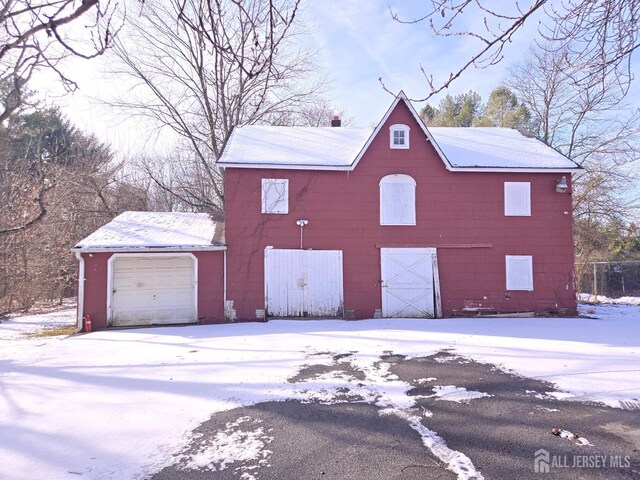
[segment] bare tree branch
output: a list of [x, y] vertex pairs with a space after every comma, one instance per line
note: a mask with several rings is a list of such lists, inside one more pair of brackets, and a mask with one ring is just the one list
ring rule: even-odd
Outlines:
[[[1, 98], [0, 123], [5, 121], [20, 108], [25, 86], [36, 70], [49, 69], [56, 73], [60, 82], [70, 91], [78, 87], [60, 68], [60, 61], [69, 56], [74, 56], [87, 59], [102, 55], [120, 29], [113, 21], [118, 5], [112, 0], [101, 1], [97, 0], [4, 0], [0, 13], [0, 83], [15, 87], [8, 92], [11, 102]], [[84, 25], [85, 29], [75, 29], [72, 36], [68, 31], [83, 20], [91, 18], [93, 23]]]
[[153, 120], [158, 127], [172, 130], [181, 140], [180, 148], [168, 159], [143, 159], [143, 167], [161, 191], [172, 193], [185, 209], [218, 212], [222, 211], [224, 197], [222, 176], [215, 163], [225, 139], [233, 126], [248, 124], [269, 124], [287, 115], [291, 118], [316, 102], [322, 89], [322, 81], [309, 81], [310, 76], [314, 74], [313, 53], [302, 50], [293, 42], [300, 29], [296, 22], [300, 0], [169, 0], [163, 3], [147, 4], [140, 18], [129, 19], [127, 27], [129, 35], [117, 42], [113, 51], [119, 60], [120, 68], [112, 72], [120, 78], [129, 78], [136, 86], [129, 97], [110, 101], [110, 105], [134, 115]]
[[[406, 24], [427, 23], [433, 35], [439, 37], [465, 37], [475, 39], [479, 44], [477, 50], [444, 80], [435, 80], [424, 65], [419, 66], [429, 88], [428, 93], [413, 101], [425, 101], [447, 88], [466, 71], [472, 68], [486, 68], [501, 62], [503, 52], [515, 35], [533, 14], [545, 12], [538, 30], [540, 44], [550, 52], [562, 51], [566, 57], [567, 63], [573, 66], [574, 82], [587, 87], [600, 83], [602, 87], [610, 76], [615, 78], [615, 84], [625, 95], [631, 81], [631, 60], [634, 52], [640, 48], [640, 0], [609, 0], [602, 2], [587, 0], [562, 0], [556, 4], [545, 0], [532, 0], [528, 7], [522, 9], [519, 3], [502, 4], [485, 0], [430, 0], [430, 6], [426, 14], [413, 19], [403, 19], [394, 11], [390, 9], [392, 20]], [[463, 18], [482, 18], [484, 31], [456, 30], [456, 25], [463, 24]], [[381, 86], [388, 92], [395, 93], [380, 77]]]
[[585, 168], [584, 172], [573, 176], [573, 196], [576, 252], [583, 260], [603, 249], [594, 245], [593, 232], [596, 226], [620, 221], [638, 206], [638, 199], [628, 194], [627, 188], [639, 182], [637, 171], [631, 167], [640, 157], [640, 110], [631, 108], [624, 102], [625, 92], [616, 87], [616, 76], [608, 76], [603, 83], [580, 84], [575, 81], [579, 67], [570, 63], [571, 55], [562, 50], [539, 46], [530, 50], [523, 61], [512, 67], [508, 85], [520, 98], [529, 109], [539, 138], [571, 158]]

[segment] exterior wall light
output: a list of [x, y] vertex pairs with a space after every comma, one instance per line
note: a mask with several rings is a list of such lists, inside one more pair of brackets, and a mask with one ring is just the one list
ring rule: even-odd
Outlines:
[[306, 225], [310, 222], [306, 219], [301, 219], [296, 221], [296, 225], [300, 226], [300, 249], [303, 249], [303, 230]]
[[568, 191], [568, 187], [567, 180], [566, 176], [564, 176], [556, 182], [556, 191], [559, 193], [565, 193]]

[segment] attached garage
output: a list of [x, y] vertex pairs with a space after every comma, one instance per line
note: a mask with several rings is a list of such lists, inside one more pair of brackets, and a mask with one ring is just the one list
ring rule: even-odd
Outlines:
[[94, 328], [211, 323], [224, 322], [224, 265], [226, 249], [224, 245], [224, 224], [211, 219], [208, 214], [165, 212], [125, 212], [75, 246], [74, 250], [79, 261], [78, 329], [82, 328], [85, 317], [90, 317]]

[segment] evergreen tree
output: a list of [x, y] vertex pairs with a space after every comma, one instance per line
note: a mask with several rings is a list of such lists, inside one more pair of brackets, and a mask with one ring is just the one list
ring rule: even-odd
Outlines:
[[441, 100], [437, 109], [428, 104], [421, 110], [421, 116], [427, 125], [441, 127], [471, 127], [475, 119], [480, 115], [482, 108], [482, 100], [479, 94], [471, 90], [469, 92], [452, 96], [448, 94]]
[[420, 116], [424, 122], [428, 125], [432, 125], [439, 112], [436, 108], [432, 107], [430, 104], [426, 104], [420, 111]]
[[527, 128], [531, 119], [531, 115], [527, 107], [518, 102], [516, 95], [508, 88], [504, 86], [500, 86], [492, 91], [480, 117], [474, 122], [474, 126], [485, 127]]

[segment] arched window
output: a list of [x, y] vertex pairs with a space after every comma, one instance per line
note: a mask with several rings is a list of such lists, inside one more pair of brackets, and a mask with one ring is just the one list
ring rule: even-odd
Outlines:
[[409, 149], [409, 133], [410, 129], [407, 125], [401, 124], [395, 124], [390, 127], [390, 148], [395, 149]]
[[414, 179], [410, 176], [402, 174], [392, 174], [382, 178], [379, 184], [380, 188], [380, 225], [416, 225], [415, 191], [416, 183]]

